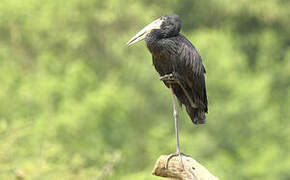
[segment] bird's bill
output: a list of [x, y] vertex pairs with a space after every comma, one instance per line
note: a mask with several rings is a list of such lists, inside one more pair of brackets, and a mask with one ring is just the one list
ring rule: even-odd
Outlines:
[[162, 18], [158, 18], [158, 19], [154, 21], [146, 26], [133, 37], [127, 42], [127, 44], [128, 46], [138, 42], [139, 41], [143, 40], [146, 36], [148, 34], [154, 29], [160, 29], [160, 27], [162, 24], [163, 20], [160, 19]]

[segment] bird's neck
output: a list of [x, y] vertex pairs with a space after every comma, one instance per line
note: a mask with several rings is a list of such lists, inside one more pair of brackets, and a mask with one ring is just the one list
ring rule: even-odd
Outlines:
[[147, 35], [145, 39], [146, 45], [149, 50], [152, 54], [156, 51], [160, 49], [160, 45], [159, 41], [161, 40], [159, 36], [158, 38], [158, 35], [154, 34], [151, 34], [151, 33]]

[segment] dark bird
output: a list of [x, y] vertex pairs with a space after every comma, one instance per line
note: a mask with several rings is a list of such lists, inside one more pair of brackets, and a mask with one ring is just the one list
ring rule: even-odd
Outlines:
[[145, 27], [126, 43], [128, 46], [144, 39], [149, 50], [152, 55], [153, 63], [160, 76], [160, 80], [162, 80], [167, 87], [171, 89], [174, 113], [177, 143], [177, 153], [173, 155], [178, 155], [182, 154], [179, 147], [178, 129], [178, 125], [177, 121], [178, 113], [175, 101], [174, 95], [176, 96], [180, 104], [185, 106], [187, 113], [194, 124], [204, 124], [206, 120], [205, 112], [206, 114], [208, 111], [208, 107], [205, 80], [205, 69], [202, 63], [201, 57], [191, 42], [180, 33], [181, 25], [181, 19], [176, 15], [171, 14], [162, 16]]

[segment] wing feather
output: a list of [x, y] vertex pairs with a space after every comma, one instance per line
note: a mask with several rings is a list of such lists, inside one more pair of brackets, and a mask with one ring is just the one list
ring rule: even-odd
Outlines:
[[184, 36], [180, 35], [179, 38], [179, 50], [176, 57], [172, 59], [176, 60], [174, 61], [175, 71], [183, 78], [183, 82], [186, 82], [187, 87], [189, 87], [190, 91], [191, 91], [192, 97], [195, 103], [206, 112], [207, 112], [207, 101], [206, 90], [204, 72], [205, 74], [205, 69], [202, 63], [202, 61], [201, 57], [193, 45]]

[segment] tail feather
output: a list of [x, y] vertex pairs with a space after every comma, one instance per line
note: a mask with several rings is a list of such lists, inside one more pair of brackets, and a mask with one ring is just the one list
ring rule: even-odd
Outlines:
[[186, 110], [191, 119], [194, 124], [205, 124], [206, 122], [206, 118], [204, 110], [199, 109], [195, 109], [190, 106], [186, 106]]

